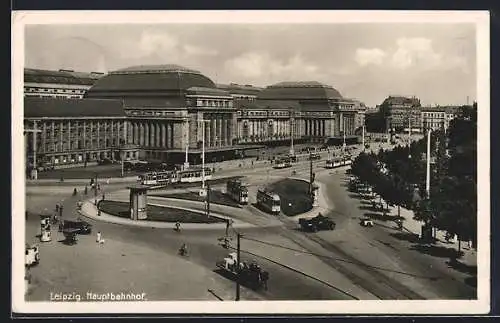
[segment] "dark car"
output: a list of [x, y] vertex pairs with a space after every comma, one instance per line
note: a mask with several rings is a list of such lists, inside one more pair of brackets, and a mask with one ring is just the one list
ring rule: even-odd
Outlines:
[[300, 224], [302, 230], [305, 231], [316, 232], [320, 230], [334, 230], [336, 226], [336, 223], [332, 220], [330, 218], [326, 217], [321, 214], [319, 214], [319, 215], [313, 218], [308, 219], [306, 218], [300, 218], [299, 221], [299, 226]]
[[77, 221], [73, 221], [65, 220], [60, 223], [60, 228], [59, 226], [60, 231], [73, 230], [75, 230], [75, 233], [80, 234], [91, 234], [92, 230], [92, 225], [89, 223], [80, 219], [75, 220]]

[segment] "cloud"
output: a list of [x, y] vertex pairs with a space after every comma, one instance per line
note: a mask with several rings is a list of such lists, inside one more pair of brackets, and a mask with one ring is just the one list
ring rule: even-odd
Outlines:
[[382, 64], [385, 57], [386, 57], [386, 53], [382, 50], [378, 48], [366, 49], [362, 48], [358, 48], [355, 53], [355, 60], [360, 66], [364, 66], [372, 64], [376, 65], [380, 65]]
[[213, 49], [205, 48], [193, 45], [191, 45], [187, 44], [183, 46], [183, 51], [189, 55], [210, 56], [214, 56], [218, 54], [218, 51], [217, 51]]
[[294, 80], [317, 79], [323, 76], [318, 66], [305, 60], [302, 56], [298, 54], [284, 59], [278, 59], [263, 51], [254, 51], [241, 54], [226, 61], [224, 67], [226, 72], [239, 77], [242, 77], [250, 81], [262, 78], [266, 79], [272, 82], [287, 80]]
[[397, 47], [391, 58], [391, 64], [394, 68], [404, 70], [413, 67], [420, 68], [426, 70], [438, 70], [460, 68], [464, 70], [467, 68], [466, 60], [462, 57], [451, 54], [446, 55], [442, 53], [437, 52], [433, 45], [433, 41], [428, 38], [416, 37], [418, 38], [399, 38], [397, 41]]
[[167, 32], [163, 32], [143, 31], [140, 36], [138, 42], [129, 42], [118, 47], [123, 50], [123, 55], [127, 58], [136, 59], [154, 56], [155, 57], [160, 57], [169, 61], [174, 61], [179, 62], [188, 60], [193, 57], [204, 56], [214, 56], [218, 54], [216, 50], [195, 45], [185, 42], [174, 35]]

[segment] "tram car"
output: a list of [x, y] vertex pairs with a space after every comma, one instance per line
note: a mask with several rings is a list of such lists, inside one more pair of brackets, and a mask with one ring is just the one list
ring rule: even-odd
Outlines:
[[241, 180], [234, 179], [227, 181], [226, 188], [226, 194], [228, 195], [234, 200], [241, 204], [247, 204], [248, 202], [248, 189], [247, 185], [242, 182]]
[[325, 168], [330, 169], [345, 166], [351, 165], [352, 163], [351, 157], [350, 156], [346, 156], [344, 157], [340, 157], [327, 160], [326, 163]]
[[273, 168], [277, 169], [281, 169], [291, 167], [291, 162], [290, 158], [281, 158], [276, 160], [275, 161], [273, 167]]
[[264, 210], [268, 212], [276, 215], [280, 213], [281, 211], [280, 205], [281, 205], [280, 199], [279, 195], [261, 188], [262, 189], [258, 189], [257, 194], [257, 205], [261, 207]]
[[143, 174], [139, 175], [139, 180], [142, 185], [155, 186], [164, 186], [168, 185], [177, 181], [177, 175], [175, 171], [162, 171], [158, 172], [150, 172]]
[[180, 183], [187, 183], [202, 182], [203, 178], [202, 178], [204, 175], [204, 181], [212, 179], [212, 170], [209, 168], [205, 168], [204, 173], [205, 174], [203, 174], [202, 168], [194, 168], [192, 169], [183, 170], [178, 172], [177, 173], [177, 182]]

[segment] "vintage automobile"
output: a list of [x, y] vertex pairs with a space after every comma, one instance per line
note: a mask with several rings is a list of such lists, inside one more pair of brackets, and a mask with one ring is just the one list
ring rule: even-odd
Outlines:
[[335, 222], [329, 218], [324, 216], [320, 213], [316, 217], [312, 218], [300, 218], [299, 220], [299, 224], [302, 230], [305, 231], [316, 232], [320, 230], [334, 230], [336, 226]]
[[40, 247], [36, 244], [29, 246], [31, 245], [26, 244], [25, 251], [25, 266], [28, 267], [28, 268], [38, 264], [40, 259], [39, 248]]
[[76, 221], [64, 220], [60, 223], [59, 227], [59, 231], [63, 232], [69, 230], [73, 230], [78, 234], [87, 234], [85, 235], [91, 234], [92, 230], [92, 225], [89, 223], [85, 221], [80, 218], [79, 217]]
[[367, 218], [363, 218], [362, 220], [361, 218], [360, 224], [361, 226], [366, 227], [373, 227], [374, 225], [373, 221], [371, 219]]

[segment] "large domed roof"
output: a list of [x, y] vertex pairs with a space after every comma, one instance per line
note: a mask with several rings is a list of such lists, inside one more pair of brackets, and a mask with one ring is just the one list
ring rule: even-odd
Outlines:
[[159, 95], [163, 94], [166, 95], [180, 92], [192, 87], [216, 88], [214, 82], [200, 72], [177, 65], [141, 65], [128, 67], [111, 72], [96, 82], [93, 87], [88, 90], [87, 97], [124, 96], [142, 94]]
[[334, 87], [315, 81], [306, 81], [302, 82], [281, 82], [267, 87], [257, 96], [262, 99], [296, 100], [321, 99], [342, 99], [341, 94]]

